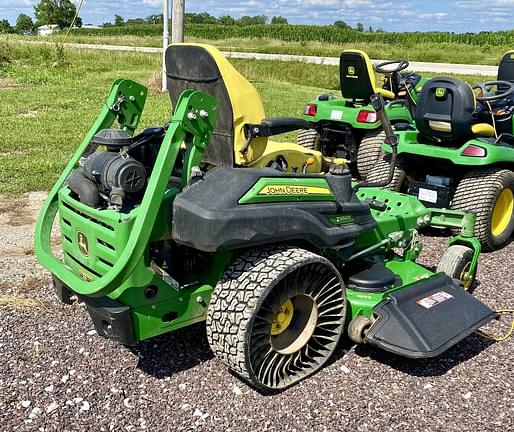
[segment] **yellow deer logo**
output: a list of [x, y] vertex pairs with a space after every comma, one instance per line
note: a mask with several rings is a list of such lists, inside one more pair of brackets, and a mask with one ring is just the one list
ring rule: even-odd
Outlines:
[[82, 232], [78, 231], [77, 234], [78, 246], [79, 250], [84, 256], [88, 256], [89, 253], [88, 248], [88, 242], [87, 238]]

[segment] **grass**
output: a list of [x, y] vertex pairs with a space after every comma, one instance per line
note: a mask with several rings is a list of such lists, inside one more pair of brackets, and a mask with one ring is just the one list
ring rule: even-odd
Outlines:
[[[373, 59], [400, 59], [405, 58], [412, 61], [497, 65], [502, 55], [508, 50], [514, 49], [514, 46], [492, 44], [484, 46], [469, 45], [462, 43], [445, 43], [425, 42], [421, 43], [399, 42], [395, 44], [363, 41], [359, 42], [336, 44], [313, 41], [301, 42], [292, 42], [266, 38], [235, 38], [216, 40], [211, 40], [194, 37], [186, 37], [187, 42], [200, 42], [213, 44], [222, 50], [269, 53], [323, 56], [338, 57], [342, 50], [351, 48], [365, 50]], [[83, 43], [157, 47], [162, 46], [162, 36], [146, 36], [120, 35], [112, 36], [71, 34], [68, 38], [68, 42]], [[49, 37], [49, 40], [58, 40], [63, 36], [58, 35]], [[42, 38], [30, 38], [38, 41]]]
[[[36, 46], [10, 43], [0, 40], [0, 123], [2, 127], [0, 143], [0, 194], [12, 195], [35, 190], [48, 190], [53, 184], [69, 158], [94, 120], [115, 77], [123, 77], [147, 83], [160, 67], [160, 56], [153, 54], [80, 50], [65, 50], [63, 55], [59, 55], [54, 46]], [[300, 116], [305, 103], [326, 89], [337, 91], [339, 86], [337, 67], [266, 61], [234, 60], [233, 65], [254, 84], [262, 96], [268, 116]], [[149, 95], [142, 120], [141, 126], [160, 125], [169, 120], [170, 105], [168, 96], [154, 89]], [[467, 76], [468, 81], [486, 80], [484, 78]], [[280, 139], [293, 139], [290, 134]]]

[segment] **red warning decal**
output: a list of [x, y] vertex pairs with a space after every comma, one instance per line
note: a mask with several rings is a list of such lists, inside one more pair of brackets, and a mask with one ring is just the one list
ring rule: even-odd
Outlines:
[[431, 308], [448, 300], [453, 298], [452, 295], [444, 291], [440, 291], [426, 297], [416, 301], [416, 303], [423, 307], [427, 309], [431, 309]]

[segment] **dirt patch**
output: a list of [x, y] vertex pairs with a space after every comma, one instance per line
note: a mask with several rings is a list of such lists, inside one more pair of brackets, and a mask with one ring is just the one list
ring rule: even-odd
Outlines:
[[[46, 197], [46, 193], [42, 192], [32, 192], [16, 198], [8, 198], [0, 195], [0, 225], [2, 228], [0, 231], [0, 278], [9, 269], [1, 267], [7, 265], [5, 262], [11, 259], [32, 263], [35, 258], [33, 249], [34, 235], [34, 225], [43, 202]], [[54, 241], [54, 237], [59, 237], [58, 231], [52, 233], [52, 241]], [[27, 271], [31, 269], [32, 264], [29, 264]]]
[[20, 84], [13, 80], [8, 78], [0, 78], [0, 89], [16, 88], [21, 86]]
[[39, 289], [46, 284], [46, 280], [42, 278], [38, 277], [32, 277], [23, 282], [18, 288], [17, 292], [36, 290], [34, 289]]
[[33, 213], [28, 210], [28, 197], [24, 195], [24, 197], [12, 200], [6, 200], [0, 201], [0, 215], [4, 216], [6, 220], [6, 224], [13, 227], [23, 226], [32, 224], [35, 220]]

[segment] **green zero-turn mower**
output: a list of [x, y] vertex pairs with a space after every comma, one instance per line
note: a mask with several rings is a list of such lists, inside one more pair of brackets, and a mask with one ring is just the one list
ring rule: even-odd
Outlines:
[[[398, 139], [398, 162], [390, 188], [403, 191], [416, 196], [428, 206], [476, 212], [476, 233], [484, 249], [493, 250], [503, 247], [510, 239], [514, 230], [514, 51], [505, 55], [501, 61], [497, 81], [468, 85], [456, 79], [440, 77], [432, 79], [425, 84], [419, 98], [415, 118], [415, 128], [396, 132]], [[374, 166], [369, 175], [370, 181], [379, 181], [388, 176], [389, 170], [388, 154]], [[391, 154], [392, 148], [385, 143], [384, 150]]]
[[[380, 119], [370, 103], [370, 94], [379, 92], [388, 101], [385, 108], [391, 123], [413, 123], [413, 116], [419, 92], [427, 79], [418, 74], [402, 72], [409, 67], [409, 62], [405, 60], [383, 62], [374, 66], [365, 52], [357, 50], [345, 50], [340, 57], [340, 80], [342, 97], [337, 97], [333, 94], [322, 94], [305, 106], [304, 117], [314, 128], [299, 133], [297, 142], [306, 147], [322, 151], [324, 155], [343, 157], [351, 161], [352, 174], [357, 178], [365, 180], [369, 172], [381, 155], [381, 146], [385, 138]], [[381, 88], [376, 86], [375, 71], [384, 75], [384, 82]]]
[[[135, 133], [145, 103], [146, 89], [132, 80], [116, 80], [98, 117], [48, 196], [37, 222], [34, 244], [38, 259], [52, 273], [56, 292], [65, 304], [76, 298], [85, 303], [98, 334], [128, 345], [206, 320], [208, 342], [216, 356], [246, 381], [264, 392], [285, 388], [320, 369], [334, 351], [341, 336], [346, 333], [356, 342], [371, 344], [400, 355], [417, 358], [437, 356], [497, 315], [462, 288], [473, 283], [481, 244], [473, 237], [474, 217], [471, 213], [425, 208], [415, 197], [377, 188], [353, 187], [350, 173], [334, 162], [325, 173], [286, 172], [280, 161], [263, 168], [238, 167], [234, 162], [215, 165], [205, 160], [207, 153], [231, 160], [240, 148], [235, 135], [242, 114], [253, 111], [253, 105], [235, 106], [235, 94], [249, 85], [212, 46], [186, 44], [170, 46], [167, 51], [167, 70], [172, 101], [180, 88], [191, 86], [177, 97], [169, 124]], [[417, 229], [428, 226], [460, 228], [460, 233], [451, 239], [437, 270], [428, 269], [415, 262], [423, 247], [416, 238]], [[57, 212], [61, 230], [62, 260], [52, 252], [51, 231]], [[270, 123], [263, 121], [257, 128], [270, 130]]]

